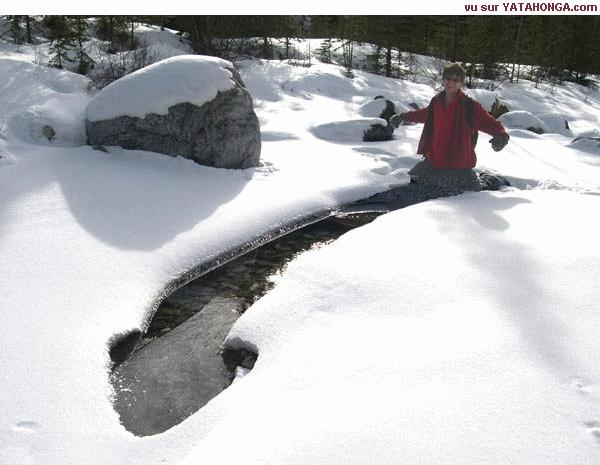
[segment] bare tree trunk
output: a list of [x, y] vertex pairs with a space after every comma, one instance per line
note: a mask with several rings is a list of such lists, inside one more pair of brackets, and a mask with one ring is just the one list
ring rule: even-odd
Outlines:
[[453, 45], [451, 59], [450, 61], [454, 62], [457, 60], [458, 52], [459, 28], [459, 18], [455, 15], [453, 22], [454, 22], [453, 35]]
[[[521, 29], [523, 18], [524, 17], [520, 16], [518, 26], [514, 52], [513, 57], [511, 76], [510, 80], [512, 83], [514, 79], [515, 69], [516, 62], [518, 61], [520, 36]], [[517, 80], [518, 82], [518, 77]]]
[[271, 59], [272, 57], [271, 51], [272, 52], [270, 45], [268, 37], [263, 37], [263, 58], [267, 59]]
[[32, 38], [31, 19], [29, 15], [25, 15], [24, 18], [25, 18], [26, 32], [26, 42], [31, 44], [33, 42]]
[[134, 26], [134, 18], [132, 17], [130, 21], [130, 49], [133, 50], [135, 49], [135, 45]]
[[386, 57], [385, 72], [385, 76], [387, 77], [391, 77], [392, 67], [392, 46], [389, 42], [386, 46]]

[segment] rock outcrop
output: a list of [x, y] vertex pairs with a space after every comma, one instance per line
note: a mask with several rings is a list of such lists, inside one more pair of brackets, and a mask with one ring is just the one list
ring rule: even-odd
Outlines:
[[386, 121], [387, 125], [377, 124], [371, 125], [368, 129], [363, 132], [363, 140], [367, 142], [376, 141], [386, 141], [392, 139], [394, 128], [390, 124], [390, 119], [395, 113], [395, 106], [393, 102], [382, 96], [377, 96], [372, 100], [364, 104], [360, 107], [359, 112], [362, 116], [375, 117], [383, 119]]
[[[245, 168], [258, 166], [261, 146], [259, 121], [253, 109], [252, 99], [239, 74], [230, 62], [209, 57], [193, 56], [181, 56], [161, 61], [116, 81], [102, 90], [88, 106], [86, 125], [88, 144], [94, 146], [120, 146], [127, 149], [143, 150], [188, 158], [204, 165], [222, 168]], [[168, 92], [173, 95], [160, 95]]]

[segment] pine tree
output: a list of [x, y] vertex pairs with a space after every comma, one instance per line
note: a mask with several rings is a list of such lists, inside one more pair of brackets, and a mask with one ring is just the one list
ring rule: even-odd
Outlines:
[[479, 65], [477, 75], [482, 78], [491, 81], [493, 86], [500, 82], [508, 77], [508, 72], [498, 63], [505, 63], [509, 58], [510, 42], [512, 30], [508, 21], [503, 16], [468, 16], [464, 25], [464, 51], [460, 59]]
[[25, 22], [26, 42], [30, 44], [34, 43], [33, 42], [32, 33], [32, 25], [31, 16], [27, 15], [23, 16]]
[[68, 53], [75, 48], [74, 33], [72, 26], [69, 20], [66, 16], [45, 16], [44, 23], [47, 29], [47, 36], [50, 42], [49, 53], [51, 58], [49, 64], [57, 68], [61, 69], [69, 62], [74, 61]]
[[20, 15], [6, 15], [4, 17], [10, 25], [10, 32], [11, 38], [14, 44], [22, 44], [24, 40], [24, 36], [25, 34], [23, 30], [22, 22], [24, 17]]
[[333, 44], [331, 38], [325, 38], [321, 43], [319, 49], [319, 59], [324, 63], [332, 63], [332, 48]]
[[342, 41], [343, 59], [343, 65], [346, 69], [346, 75], [349, 77], [353, 77], [354, 61], [354, 47], [357, 42], [360, 42], [366, 38], [365, 32], [366, 28], [366, 18], [363, 16], [342, 16], [340, 23], [340, 37]]
[[577, 82], [587, 84], [586, 75], [589, 73], [597, 73], [599, 68], [598, 63], [599, 63], [598, 50], [600, 43], [597, 32], [600, 25], [599, 16], [572, 16], [565, 19], [565, 38], [561, 52], [564, 59], [564, 67], [568, 72], [567, 78], [575, 80]]
[[339, 17], [335, 16], [330, 16], [321, 15], [319, 16], [313, 16], [311, 26], [312, 29], [311, 34], [319, 38], [324, 38], [319, 48], [319, 57], [322, 62], [327, 63], [331, 63], [333, 59], [333, 55], [332, 53], [335, 40], [334, 39], [337, 35], [337, 28]]
[[75, 55], [74, 61], [77, 62], [77, 73], [85, 75], [92, 66], [93, 68], [93, 61], [84, 48], [84, 44], [87, 34], [88, 21], [86, 17], [78, 16], [72, 18], [73, 30], [73, 36]]
[[128, 19], [124, 16], [100, 16], [96, 24], [96, 32], [101, 40], [109, 42], [108, 53], [114, 53], [125, 50], [130, 49], [130, 36], [128, 28]]

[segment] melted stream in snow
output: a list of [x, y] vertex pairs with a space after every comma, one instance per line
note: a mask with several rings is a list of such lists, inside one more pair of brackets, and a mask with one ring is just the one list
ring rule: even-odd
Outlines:
[[[296, 230], [266, 244], [202, 275], [169, 295], [162, 302], [141, 341], [129, 357], [127, 347], [135, 344], [140, 334], [127, 335], [111, 346], [111, 356], [116, 363], [125, 360], [112, 371], [111, 380], [115, 393], [114, 405], [124, 426], [135, 434], [144, 436], [161, 433], [184, 420], [230, 385], [233, 380], [253, 368], [257, 355], [246, 350], [223, 348], [223, 342], [234, 322], [250, 305], [273, 287], [277, 276], [283, 272], [288, 262], [304, 251], [331, 242], [349, 230], [367, 223], [384, 212], [443, 196], [455, 195], [463, 191], [455, 187], [448, 187], [408, 184], [373, 196], [348, 207], [346, 214], [340, 213]], [[496, 183], [482, 184], [484, 188], [496, 189], [506, 181], [499, 178]], [[259, 237], [257, 244], [264, 243]]]
[[135, 352], [113, 370], [111, 379], [115, 392], [114, 405], [124, 426], [134, 434], [143, 436], [160, 433], [181, 422], [230, 385], [233, 379], [253, 367], [256, 355], [247, 351], [223, 349], [222, 343], [234, 322], [250, 305], [273, 287], [278, 276], [295, 256], [307, 250], [327, 244], [349, 230], [367, 223], [384, 211], [331, 217], [292, 232], [236, 259], [198, 278], [174, 292], [162, 302]]
[[229, 386], [234, 379], [253, 368], [257, 355], [246, 350], [223, 348], [223, 342], [234, 322], [250, 305], [273, 287], [277, 276], [283, 272], [288, 262], [304, 251], [331, 242], [347, 231], [370, 222], [381, 213], [442, 196], [456, 195], [461, 189], [409, 184], [376, 195], [348, 207], [346, 214], [338, 214], [296, 230], [253, 250], [199, 277], [172, 293], [162, 302], [141, 341], [129, 357], [127, 347], [135, 344], [140, 334], [127, 335], [111, 346], [111, 356], [116, 363], [125, 360], [112, 371], [111, 380], [115, 393], [114, 405], [124, 426], [135, 434], [143, 436], [161, 433], [184, 420]]

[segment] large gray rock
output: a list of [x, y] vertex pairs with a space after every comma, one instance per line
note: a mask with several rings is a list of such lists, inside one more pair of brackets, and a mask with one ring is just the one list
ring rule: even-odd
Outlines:
[[388, 123], [387, 125], [375, 124], [372, 125], [367, 129], [363, 132], [363, 141], [367, 142], [392, 140], [394, 128]]
[[[218, 91], [215, 97], [199, 105], [187, 101], [170, 105], [166, 114], [149, 113], [141, 116], [132, 116], [125, 107], [120, 115], [107, 119], [90, 118], [90, 103], [86, 125], [88, 144], [95, 146], [107, 146], [116, 145], [124, 148], [157, 152], [173, 156], [180, 156], [191, 159], [203, 165], [221, 168], [245, 168], [258, 166], [261, 146], [259, 121], [253, 109], [252, 99], [239, 74], [230, 63], [222, 61], [216, 64], [208, 61], [209, 66], [220, 66], [230, 72], [233, 84], [230, 89]], [[120, 83], [119, 94], [128, 96], [132, 101], [136, 99], [136, 92], [148, 92], [148, 88], [140, 85], [135, 76], [124, 83], [117, 81], [101, 91], [95, 100], [103, 98], [102, 92], [115, 92], [110, 86]], [[158, 99], [161, 92], [172, 92], [177, 89], [176, 82], [170, 82], [168, 86], [161, 86], [157, 77], [156, 94]], [[180, 72], [167, 74], [169, 79], [183, 79], [182, 88], [188, 86], [189, 77]], [[161, 63], [156, 72], [165, 73], [164, 68], [175, 67], [180, 64], [175, 58], [166, 63]], [[146, 81], [155, 69], [147, 69], [142, 76]], [[210, 75], [199, 74], [198, 79], [207, 79]], [[114, 104], [119, 105], [119, 100], [113, 98]]]

